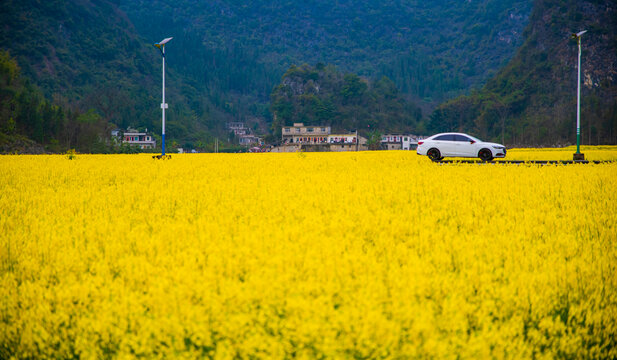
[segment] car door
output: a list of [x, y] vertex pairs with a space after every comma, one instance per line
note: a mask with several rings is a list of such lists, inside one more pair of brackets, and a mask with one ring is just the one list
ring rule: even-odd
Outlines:
[[447, 134], [436, 137], [434, 140], [436, 146], [439, 150], [442, 156], [454, 156], [455, 148], [454, 139], [454, 135], [448, 134]]
[[463, 135], [455, 135], [455, 139], [457, 144], [456, 150], [457, 156], [468, 157], [472, 157], [476, 156], [475, 151], [475, 141], [468, 137]]

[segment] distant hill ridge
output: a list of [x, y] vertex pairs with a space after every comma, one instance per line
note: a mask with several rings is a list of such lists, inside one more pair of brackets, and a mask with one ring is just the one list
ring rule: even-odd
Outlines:
[[291, 64], [335, 64], [340, 71], [354, 73], [369, 79], [378, 79], [385, 75], [392, 79], [403, 95], [430, 108], [442, 99], [451, 97], [481, 83], [511, 56], [518, 45], [531, 8], [531, 0], [425, 1], [336, 1], [316, 0], [307, 2], [255, 1], [244, 3], [228, 0], [198, 2], [182, 0], [99, 0], [95, 1], [59, 0], [5, 0], [0, 3], [0, 46], [16, 58], [23, 71], [53, 102], [85, 111], [93, 108], [104, 120], [121, 127], [133, 126], [159, 130], [160, 56], [151, 44], [169, 35], [174, 37], [168, 48], [168, 137], [187, 145], [199, 141], [213, 141], [213, 134], [221, 138], [226, 132], [224, 123], [234, 120], [257, 119], [261, 128], [269, 128], [271, 118], [269, 96]]
[[270, 95], [292, 64], [333, 64], [340, 73], [356, 74], [370, 84], [386, 76], [397, 86], [398, 96], [421, 106], [428, 115], [437, 103], [476, 88], [471, 95], [447, 102], [422, 121], [401, 122], [397, 110], [377, 123], [384, 130], [413, 123], [428, 130], [460, 129], [513, 144], [571, 144], [576, 48], [568, 33], [584, 28], [590, 30], [584, 40], [585, 89], [583, 93], [583, 128], [587, 142], [615, 142], [615, 78], [616, 18], [614, 1], [560, 1], [536, 0], [530, 17], [532, 0], [430, 1], [352, 1], [268, 2], [260, 0], [246, 3], [224, 0], [197, 2], [182, 0], [133, 0], [61, 1], [7, 0], [0, 3], [0, 45], [14, 57], [23, 71], [54, 104], [86, 114], [91, 109], [107, 124], [148, 128], [160, 132], [160, 56], [151, 44], [167, 36], [175, 37], [168, 49], [168, 136], [186, 147], [226, 135], [226, 121], [253, 119], [262, 130], [271, 126]]

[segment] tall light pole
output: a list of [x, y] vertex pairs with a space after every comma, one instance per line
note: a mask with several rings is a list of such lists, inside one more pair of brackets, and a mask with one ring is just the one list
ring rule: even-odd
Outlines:
[[165, 111], [168, 107], [168, 105], [165, 101], [165, 46], [169, 41], [173, 39], [173, 37], [169, 37], [159, 42], [154, 44], [161, 52], [162, 56], [162, 104], [161, 102], [162, 116], [162, 157], [165, 157]]
[[581, 38], [583, 34], [587, 32], [587, 30], [572, 34], [572, 38], [576, 38], [578, 46], [578, 68], [577, 91], [577, 150], [573, 157], [574, 161], [584, 160], [584, 154], [580, 154], [580, 102], [581, 80]]

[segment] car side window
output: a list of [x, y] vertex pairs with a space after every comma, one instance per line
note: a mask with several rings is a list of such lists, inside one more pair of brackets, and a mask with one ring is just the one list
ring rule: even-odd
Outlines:
[[471, 139], [465, 136], [461, 135], [455, 135], [455, 141], [462, 142], [471, 142]]
[[442, 135], [437, 137], [433, 140], [438, 141], [454, 141], [454, 136], [452, 135]]

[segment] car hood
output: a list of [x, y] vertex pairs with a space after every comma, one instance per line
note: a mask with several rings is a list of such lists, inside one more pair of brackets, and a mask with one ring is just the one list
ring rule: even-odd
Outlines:
[[505, 146], [501, 144], [488, 142], [483, 142], [480, 144], [484, 145], [489, 146], [504, 147], [505, 149]]

